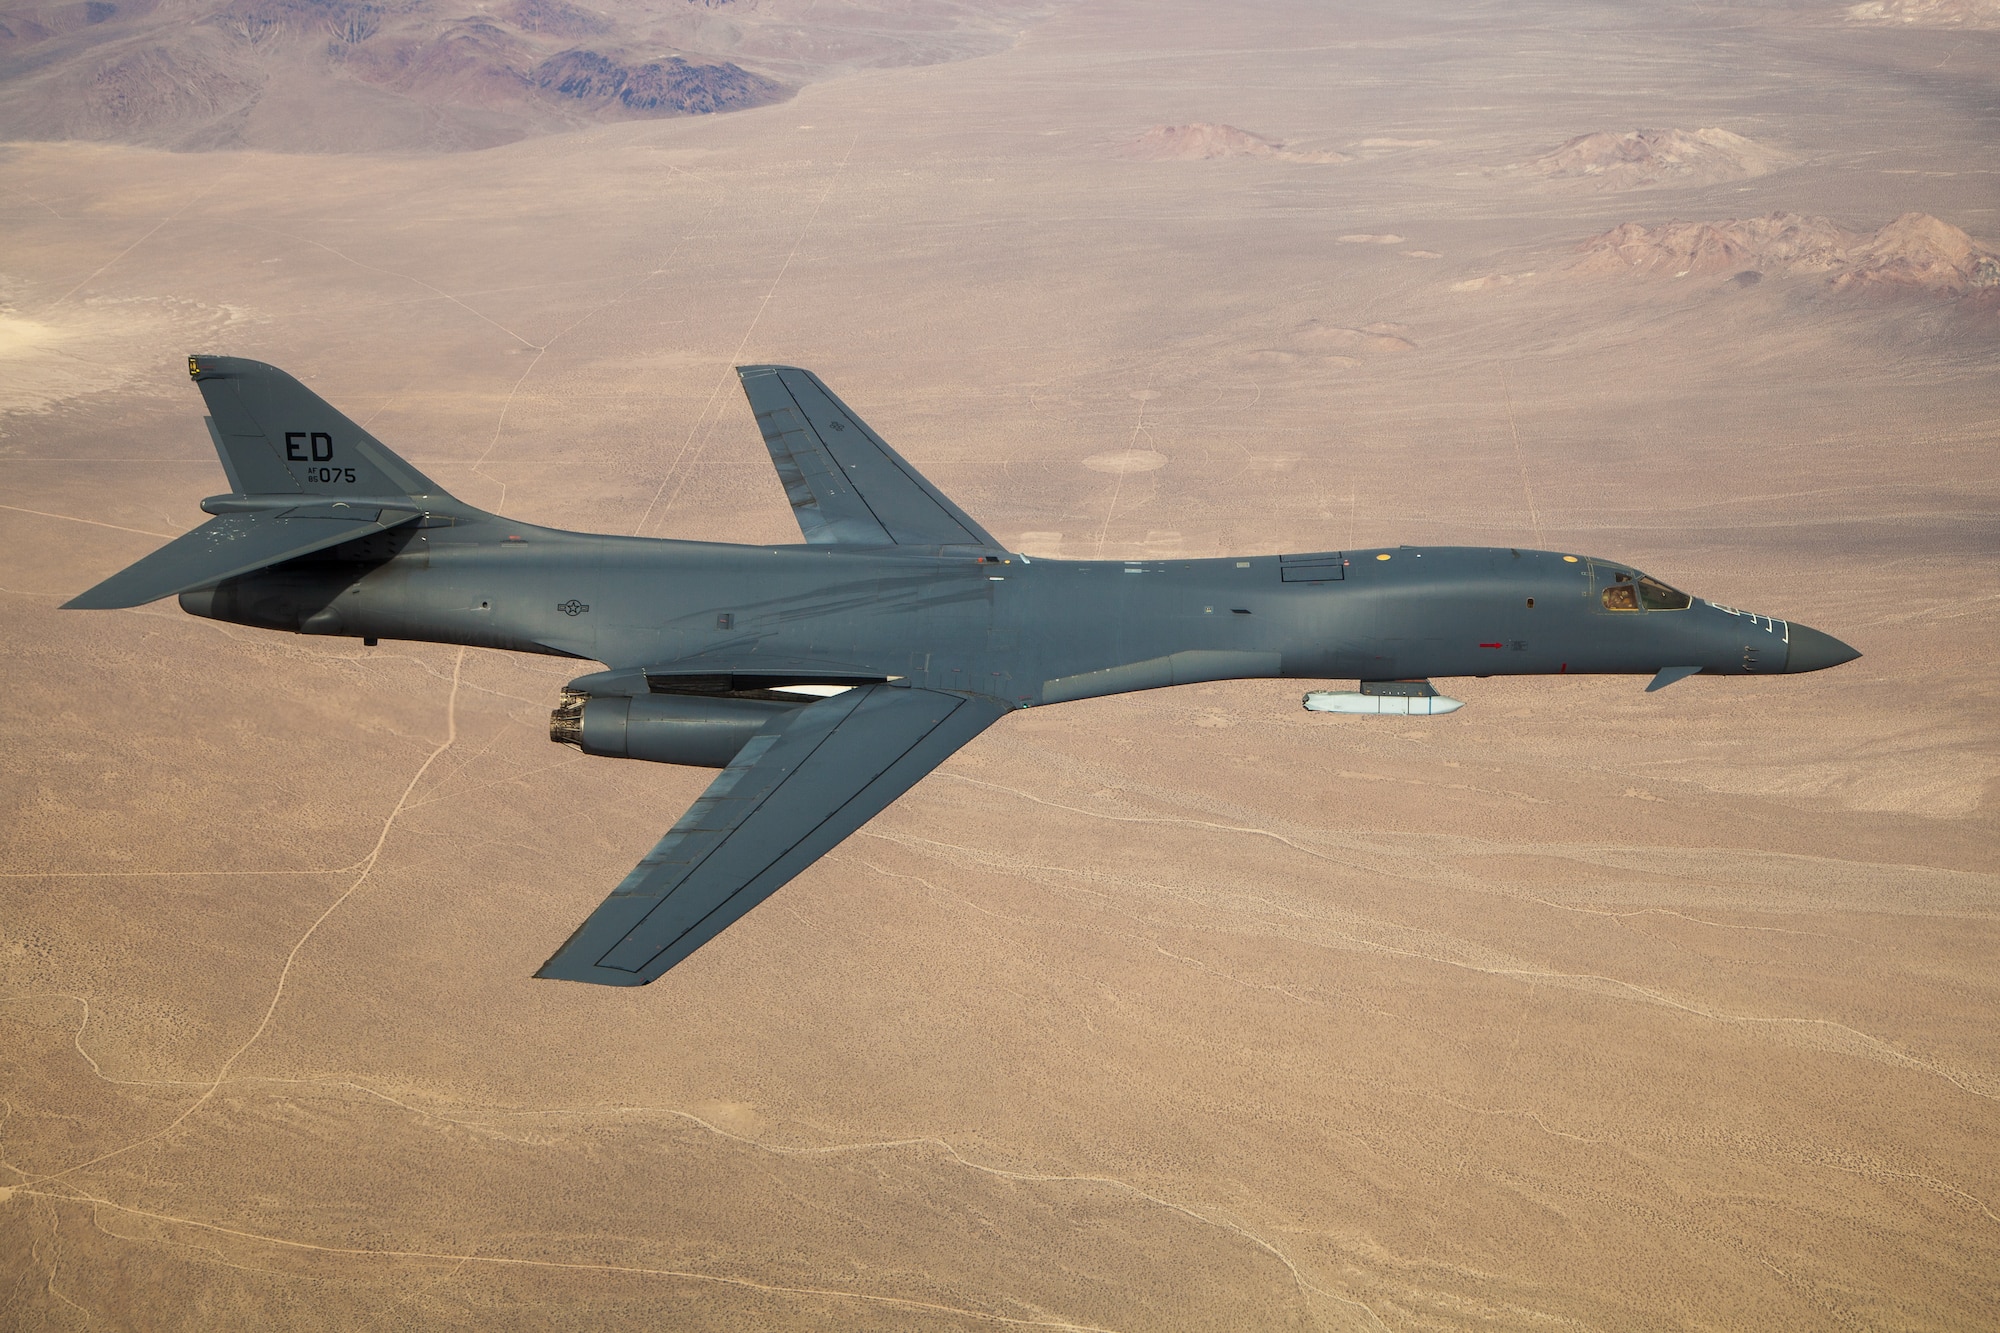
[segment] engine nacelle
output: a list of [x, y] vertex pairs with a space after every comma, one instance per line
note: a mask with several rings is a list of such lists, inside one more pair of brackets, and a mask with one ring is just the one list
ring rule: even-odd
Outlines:
[[560, 704], [551, 714], [550, 735], [554, 741], [574, 746], [591, 755], [714, 768], [725, 768], [743, 746], [769, 722], [805, 705], [765, 700], [672, 694], [602, 697], [566, 690]]

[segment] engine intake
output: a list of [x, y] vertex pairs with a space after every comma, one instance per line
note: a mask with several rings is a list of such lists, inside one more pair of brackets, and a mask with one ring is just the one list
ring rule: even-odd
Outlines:
[[768, 723], [801, 707], [803, 703], [674, 694], [602, 697], [567, 690], [550, 717], [550, 738], [574, 746], [589, 755], [714, 768], [725, 768], [741, 748]]

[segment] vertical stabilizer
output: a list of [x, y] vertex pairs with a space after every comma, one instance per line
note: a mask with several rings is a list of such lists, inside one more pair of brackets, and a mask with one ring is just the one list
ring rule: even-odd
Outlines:
[[269, 364], [238, 358], [197, 355], [189, 357], [189, 370], [209, 409], [209, 428], [235, 493], [250, 496], [304, 496], [338, 498], [449, 498], [441, 488], [291, 376]]

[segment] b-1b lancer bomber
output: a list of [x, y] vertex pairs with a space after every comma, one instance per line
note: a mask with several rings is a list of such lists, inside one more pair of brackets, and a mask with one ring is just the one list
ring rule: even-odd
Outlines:
[[1653, 690], [1690, 675], [1757, 675], [1822, 670], [1859, 654], [1821, 631], [1695, 599], [1615, 560], [1515, 548], [1409, 547], [1182, 560], [1054, 560], [1012, 553], [937, 489], [805, 369], [745, 366], [737, 373], [803, 533], [803, 545], [753, 546], [577, 533], [513, 522], [455, 499], [289, 375], [253, 360], [198, 355], [188, 360], [231, 491], [201, 502], [211, 520], [67, 603], [70, 608], [129, 608], [174, 595], [194, 615], [293, 633], [414, 640], [574, 657], [606, 666], [566, 685], [550, 735], [591, 755], [720, 768], [707, 790], [536, 975], [619, 986], [649, 984], [772, 894], [1010, 710], [1196, 682], [1269, 677], [1360, 681], [1358, 691], [1308, 694], [1319, 711], [1430, 713], [1457, 707], [1430, 686], [1429, 677], [1607, 673], [1651, 675]]

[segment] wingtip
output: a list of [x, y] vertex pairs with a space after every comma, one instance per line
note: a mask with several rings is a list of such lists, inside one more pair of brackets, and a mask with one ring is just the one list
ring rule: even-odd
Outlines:
[[636, 973], [588, 964], [565, 963], [560, 954], [546, 962], [533, 975], [533, 979], [565, 981], [616, 987], [633, 987], [647, 985], [652, 978]]
[[124, 596], [102, 594], [100, 587], [94, 587], [61, 603], [57, 609], [92, 610], [129, 609], [144, 605], [150, 600], [159, 600], [158, 597], [137, 601]]

